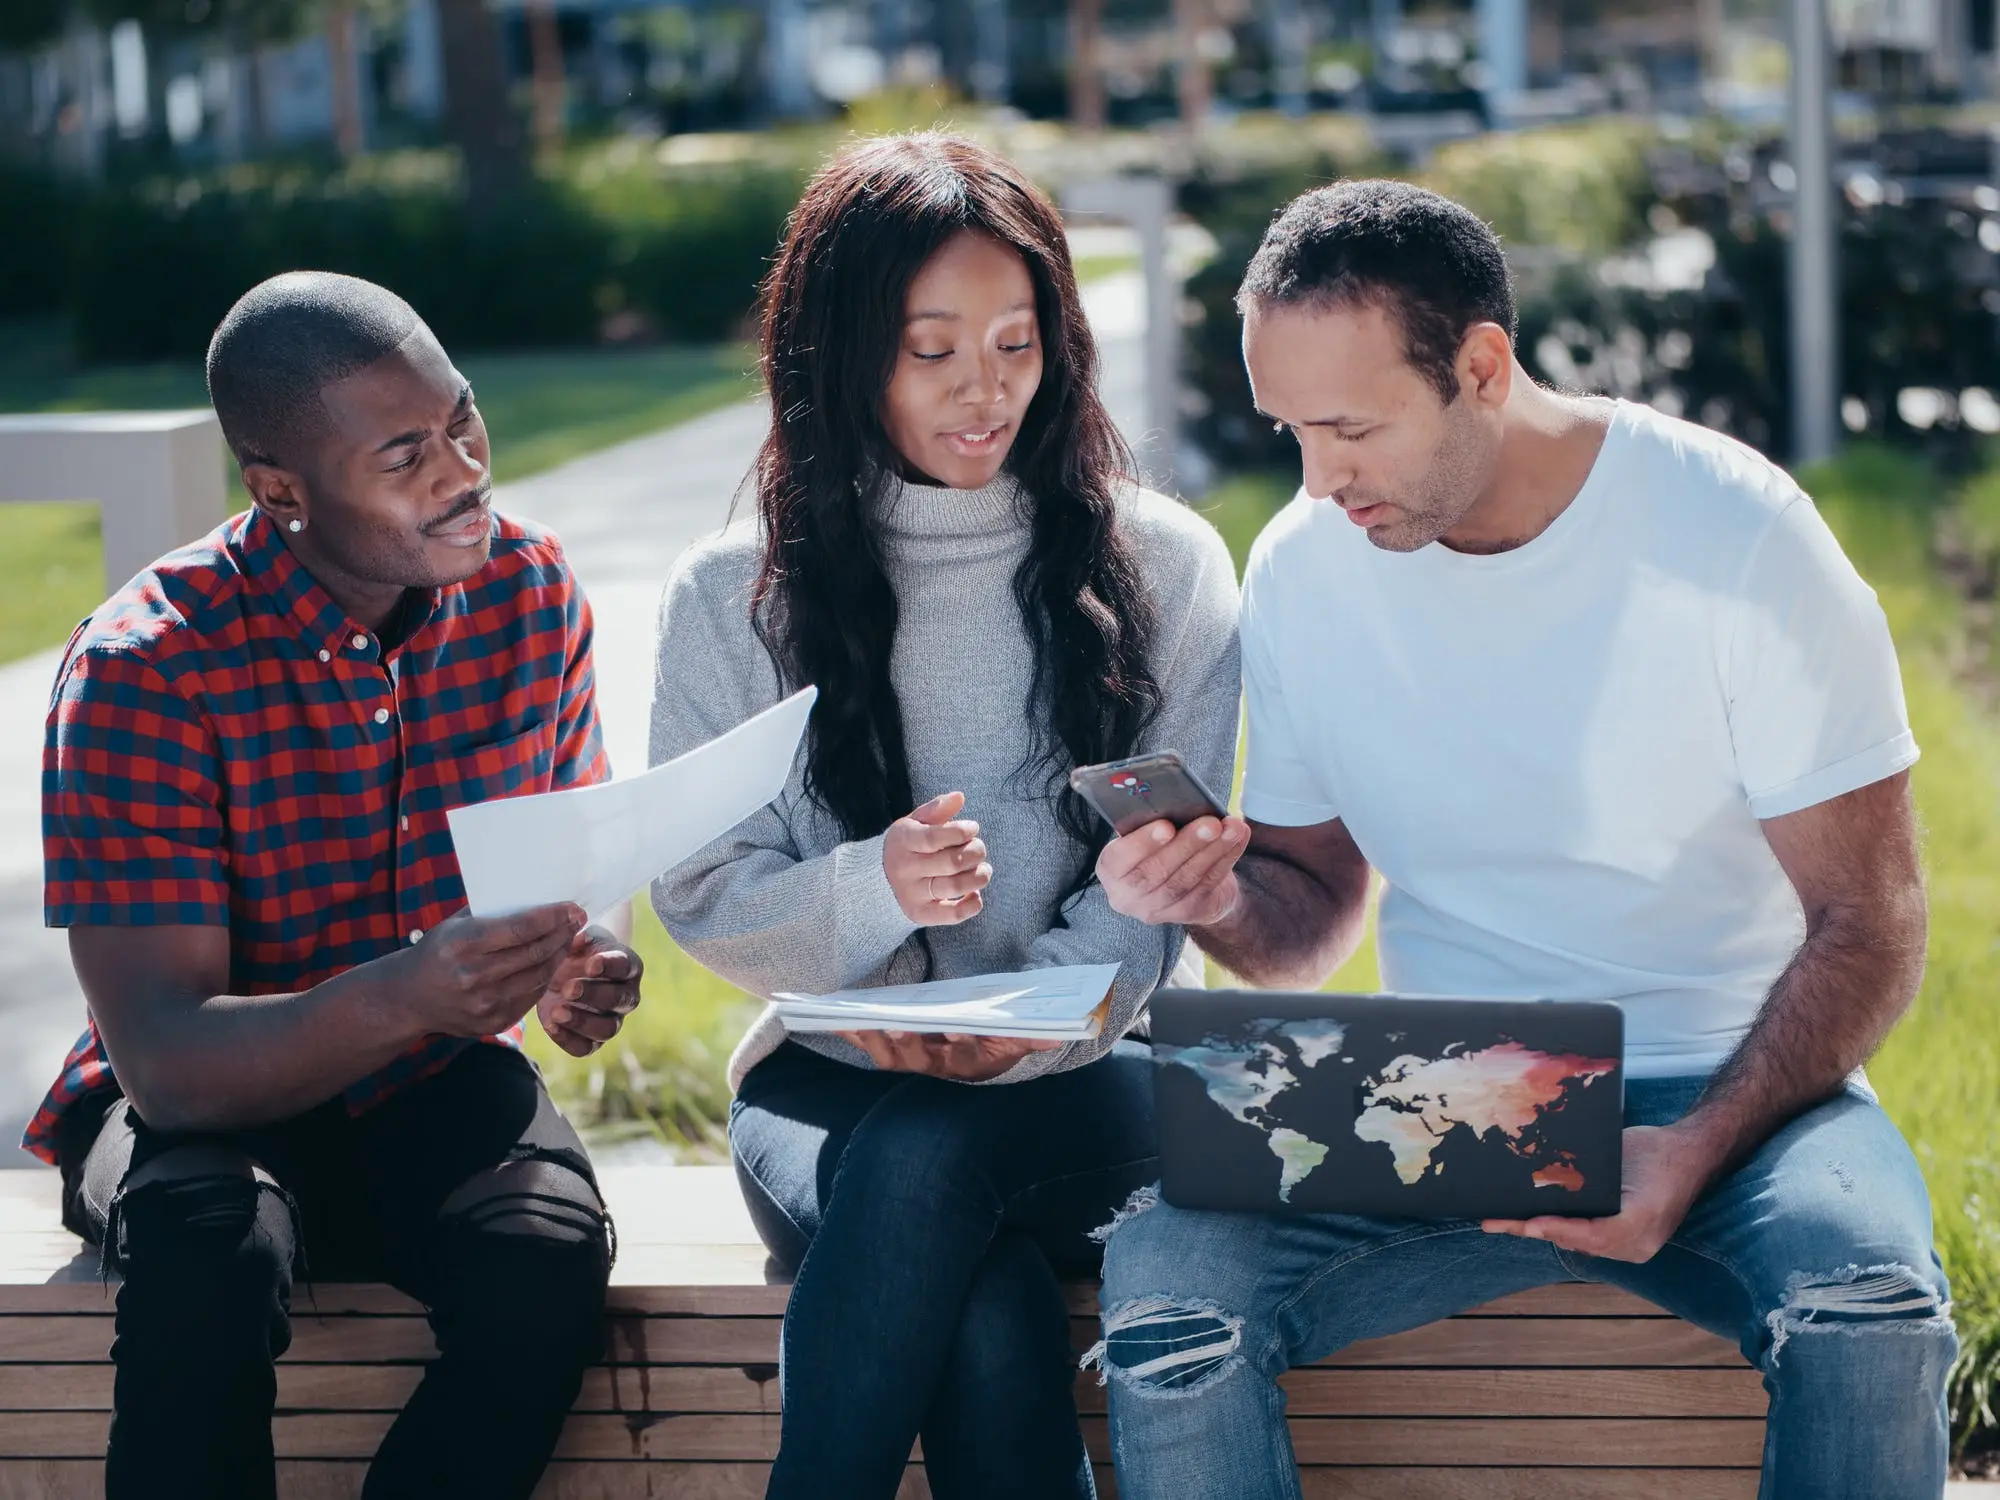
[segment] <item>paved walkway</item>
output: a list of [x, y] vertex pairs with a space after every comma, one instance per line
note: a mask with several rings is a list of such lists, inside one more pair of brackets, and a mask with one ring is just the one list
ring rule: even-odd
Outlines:
[[[764, 404], [753, 400], [624, 444], [501, 489], [502, 508], [547, 523], [559, 533], [596, 612], [600, 703], [613, 762], [622, 772], [644, 768], [655, 616], [659, 590], [674, 559], [689, 542], [724, 525], [767, 424]], [[9, 1041], [0, 1051], [0, 1167], [34, 1165], [12, 1146], [82, 1024], [84, 1005], [68, 961], [65, 935], [42, 927], [39, 821], [40, 756], [47, 695], [60, 652], [51, 652], [0, 667], [0, 1031]], [[1137, 273], [1123, 273], [1087, 287], [1086, 304], [1104, 355], [1103, 389], [1114, 416], [1137, 447], [1143, 410], [1143, 288]]]

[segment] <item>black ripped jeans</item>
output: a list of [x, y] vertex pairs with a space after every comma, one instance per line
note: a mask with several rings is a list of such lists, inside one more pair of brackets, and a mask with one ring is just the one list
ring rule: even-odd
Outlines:
[[274, 1362], [290, 1345], [294, 1277], [311, 1280], [385, 1280], [425, 1304], [439, 1353], [380, 1445], [362, 1491], [367, 1500], [455, 1495], [528, 1498], [545, 1468], [587, 1366], [599, 1356], [612, 1239], [590, 1166], [574, 1130], [552, 1105], [531, 1062], [512, 1050], [486, 1044], [358, 1117], [337, 1100], [275, 1125], [215, 1135], [169, 1135], [148, 1128], [121, 1097], [87, 1099], [65, 1118], [60, 1144], [66, 1224], [104, 1252], [123, 1279], [116, 1302], [114, 1411], [106, 1468], [107, 1500], [269, 1500], [277, 1494], [271, 1420], [278, 1390]]

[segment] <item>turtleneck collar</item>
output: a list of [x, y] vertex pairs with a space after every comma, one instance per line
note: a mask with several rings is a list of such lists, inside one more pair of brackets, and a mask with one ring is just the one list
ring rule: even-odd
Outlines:
[[1021, 486], [1013, 476], [1004, 470], [989, 485], [972, 491], [915, 483], [891, 474], [882, 480], [877, 511], [886, 538], [892, 542], [922, 542], [934, 539], [991, 538], [1028, 532], [1030, 521], [1021, 503]]

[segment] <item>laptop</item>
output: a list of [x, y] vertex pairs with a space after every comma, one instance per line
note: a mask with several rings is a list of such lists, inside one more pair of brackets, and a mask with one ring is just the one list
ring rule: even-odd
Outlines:
[[1172, 1205], [1196, 1209], [1363, 1214], [1421, 1219], [1610, 1215], [1620, 1206], [1623, 1013], [1610, 1003], [1482, 1000], [1318, 993], [1164, 989], [1151, 999], [1151, 1026], [1163, 1196]]

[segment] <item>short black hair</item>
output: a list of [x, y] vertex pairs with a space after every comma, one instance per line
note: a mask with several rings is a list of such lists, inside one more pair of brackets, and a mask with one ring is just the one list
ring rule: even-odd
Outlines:
[[1468, 328], [1481, 321], [1499, 324], [1513, 341], [1517, 320], [1510, 275], [1499, 239], [1490, 227], [1460, 203], [1404, 182], [1369, 179], [1343, 181], [1300, 195], [1277, 214], [1250, 263], [1238, 295], [1239, 311], [1256, 304], [1305, 304], [1326, 307], [1379, 306], [1401, 323], [1408, 359], [1448, 406], [1457, 396], [1456, 358]]
[[206, 370], [210, 400], [238, 463], [297, 464], [302, 443], [324, 428], [321, 388], [349, 376], [400, 347], [424, 324], [411, 306], [396, 294], [365, 280], [328, 272], [294, 271], [268, 279], [247, 292], [222, 319], [208, 347]]

